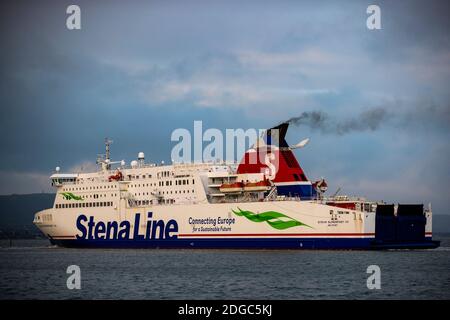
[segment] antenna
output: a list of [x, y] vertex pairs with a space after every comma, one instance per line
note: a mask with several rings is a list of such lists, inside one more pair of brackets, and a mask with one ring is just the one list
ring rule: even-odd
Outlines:
[[341, 190], [341, 187], [338, 187], [338, 188], [334, 194], [333, 193], [332, 198], [336, 197]]
[[108, 138], [105, 138], [105, 147], [106, 153], [104, 154], [98, 154], [96, 163], [99, 164], [101, 164], [103, 169], [107, 169], [108, 171], [111, 167], [110, 154], [110, 146], [113, 142], [114, 141]]
[[105, 138], [105, 143], [106, 155], [105, 153], [106, 160], [110, 160], [110, 146], [113, 142], [114, 141], [108, 138]]

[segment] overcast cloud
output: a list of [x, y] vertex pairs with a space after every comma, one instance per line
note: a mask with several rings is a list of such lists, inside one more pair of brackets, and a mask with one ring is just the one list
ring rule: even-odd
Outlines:
[[[398, 202], [433, 202], [436, 213], [447, 213], [450, 172], [449, 168], [450, 106], [449, 93], [450, 73], [449, 1], [377, 1], [382, 10], [382, 30], [369, 31], [365, 24], [368, 1], [174, 1], [95, 1], [8, 1], [0, 4], [2, 48], [0, 52], [0, 145], [2, 152], [0, 160], [1, 194], [51, 191], [45, 180], [57, 164], [65, 171], [90, 167], [97, 154], [103, 150], [103, 140], [107, 135], [115, 140], [112, 149], [114, 158], [130, 161], [142, 150], [151, 161], [170, 160], [170, 133], [177, 128], [192, 128], [194, 120], [204, 120], [203, 128], [264, 128], [307, 113], [326, 114], [325, 127], [316, 127], [307, 122], [291, 128], [288, 137], [292, 144], [308, 136], [312, 142], [297, 154], [310, 180], [325, 177], [334, 191], [340, 185], [345, 193], [361, 194], [372, 198]], [[66, 7], [75, 2], [82, 9], [82, 31], [70, 31], [65, 28]]]

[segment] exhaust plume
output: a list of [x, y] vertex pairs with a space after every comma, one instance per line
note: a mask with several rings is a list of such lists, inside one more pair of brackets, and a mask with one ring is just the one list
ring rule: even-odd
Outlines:
[[376, 131], [386, 119], [388, 114], [384, 108], [375, 108], [362, 112], [359, 116], [343, 119], [335, 119], [329, 116], [326, 112], [320, 111], [316, 111], [304, 112], [299, 116], [291, 118], [284, 122], [297, 126], [306, 126], [314, 130], [319, 130], [324, 133], [341, 135], [356, 131], [362, 132], [363, 131]]

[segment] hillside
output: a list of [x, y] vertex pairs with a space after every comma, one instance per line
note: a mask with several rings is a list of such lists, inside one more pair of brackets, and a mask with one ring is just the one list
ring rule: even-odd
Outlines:
[[40, 234], [39, 230], [32, 223], [36, 212], [46, 208], [52, 207], [54, 202], [55, 194], [43, 193], [36, 194], [16, 195], [17, 194], [9, 195], [4, 195], [0, 196], [0, 237], [5, 237], [14, 234], [15, 237], [28, 236]]

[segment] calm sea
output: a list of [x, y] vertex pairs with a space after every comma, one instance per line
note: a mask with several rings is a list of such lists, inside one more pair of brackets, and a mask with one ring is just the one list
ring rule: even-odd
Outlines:
[[[450, 235], [435, 235], [435, 239], [442, 240], [442, 246], [434, 250], [370, 251], [291, 251], [215, 250], [139, 250], [69, 249], [53, 247], [45, 240], [13, 240], [11, 248], [8, 241], [0, 242], [0, 299], [450, 299]], [[69, 265], [78, 265], [81, 270], [81, 290], [68, 290], [66, 284], [68, 275], [65, 271]], [[368, 275], [366, 271], [369, 265], [378, 265], [381, 270], [381, 290], [369, 290], [366, 284]]]

